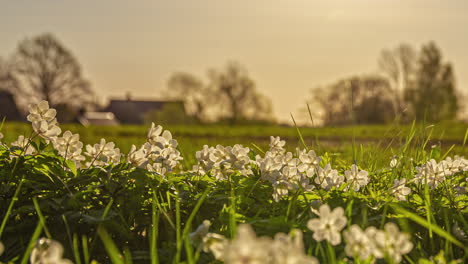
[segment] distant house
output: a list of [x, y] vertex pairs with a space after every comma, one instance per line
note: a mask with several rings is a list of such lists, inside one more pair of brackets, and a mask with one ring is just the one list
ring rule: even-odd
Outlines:
[[6, 91], [0, 91], [0, 123], [4, 118], [6, 122], [7, 121], [23, 121], [24, 119], [19, 110], [13, 96], [10, 92]]
[[104, 109], [104, 111], [113, 113], [117, 119], [122, 123], [129, 124], [143, 124], [145, 120], [145, 115], [151, 112], [160, 111], [168, 104], [174, 105], [175, 104], [180, 105], [181, 109], [185, 109], [182, 101], [147, 100], [134, 100], [130, 99], [120, 100], [112, 99], [107, 108]]
[[78, 118], [79, 123], [80, 123], [85, 126], [94, 125], [118, 125], [119, 123], [114, 114], [110, 112], [85, 112], [80, 116]]

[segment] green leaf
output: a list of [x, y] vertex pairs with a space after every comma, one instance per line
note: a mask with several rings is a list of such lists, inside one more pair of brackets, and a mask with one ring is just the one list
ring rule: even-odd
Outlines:
[[75, 162], [70, 160], [66, 160], [65, 162], [67, 166], [76, 178], [77, 174], [77, 168]]

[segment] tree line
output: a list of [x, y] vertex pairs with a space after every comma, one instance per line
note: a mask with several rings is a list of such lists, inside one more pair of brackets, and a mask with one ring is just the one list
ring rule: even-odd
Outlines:
[[[86, 108], [96, 108], [95, 96], [90, 83], [83, 75], [80, 64], [74, 56], [54, 35], [48, 33], [20, 41], [12, 57], [8, 60], [0, 60], [0, 90], [7, 91], [14, 95], [18, 104], [24, 107], [30, 103], [40, 100], [47, 100], [52, 107], [58, 109], [58, 114], [73, 115]], [[223, 122], [230, 123], [269, 122], [273, 121], [271, 101], [256, 90], [255, 83], [243, 66], [235, 62], [231, 62], [222, 70], [214, 69], [208, 70], [208, 81], [205, 83], [198, 78], [188, 73], [175, 73], [168, 82], [168, 87], [164, 94], [168, 99], [183, 100], [188, 113], [194, 122]], [[172, 109], [170, 103], [168, 111]]]
[[453, 68], [450, 62], [444, 61], [440, 50], [433, 41], [423, 45], [419, 52], [407, 44], [402, 44], [395, 48], [383, 50], [378, 59], [379, 73], [362, 76], [354, 76], [340, 80], [332, 84], [312, 89], [309, 104], [318, 111], [311, 111], [319, 114], [318, 118], [325, 125], [367, 124], [374, 123], [387, 123], [396, 120], [404, 122], [408, 122], [413, 120], [434, 122], [438, 121], [455, 119], [462, 102], [459, 98], [463, 98], [463, 94], [456, 89]]
[[[461, 93], [456, 90], [452, 64], [444, 61], [440, 50], [433, 41], [422, 46], [421, 50], [417, 51], [409, 45], [402, 44], [393, 49], [383, 50], [378, 60], [380, 73], [345, 78], [329, 85], [313, 88], [308, 103], [316, 118], [321, 120], [324, 125], [336, 125], [392, 122], [396, 119], [403, 121], [420, 120], [437, 121], [455, 118], [460, 108]], [[23, 106], [39, 100], [48, 100], [51, 106], [57, 109], [59, 113], [76, 114], [83, 109], [97, 107], [91, 83], [83, 76], [80, 64], [74, 56], [54, 35], [47, 33], [20, 41], [14, 54], [7, 60], [0, 59], [0, 90], [6, 90], [15, 95], [18, 104]], [[176, 118], [176, 111], [169, 107], [166, 112], [173, 119], [199, 123], [218, 122], [231, 124], [274, 123], [271, 100], [257, 90], [254, 80], [250, 77], [246, 68], [237, 62], [230, 62], [222, 69], [208, 69], [206, 80], [187, 72], [176, 72], [169, 79], [163, 94], [167, 99], [184, 101], [186, 112], [190, 118]]]

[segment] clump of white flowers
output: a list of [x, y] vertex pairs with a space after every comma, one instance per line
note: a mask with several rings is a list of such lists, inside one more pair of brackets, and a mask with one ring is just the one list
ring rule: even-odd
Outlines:
[[250, 166], [251, 161], [248, 155], [250, 149], [239, 144], [232, 146], [225, 146], [218, 145], [215, 147], [209, 147], [205, 144], [202, 150], [196, 152], [196, 157], [198, 161], [198, 164], [194, 166], [193, 170], [199, 174], [209, 174], [214, 176], [218, 180], [226, 180], [231, 173], [239, 172], [243, 175], [248, 175], [252, 174]]
[[391, 259], [395, 263], [400, 263], [403, 255], [408, 253], [412, 250], [413, 245], [408, 234], [400, 232], [398, 226], [395, 224], [390, 222], [385, 224], [384, 230], [379, 230], [374, 227], [368, 227], [364, 232], [358, 225], [353, 225], [347, 230], [343, 232], [346, 243], [345, 251], [348, 256], [365, 260], [369, 259], [370, 257]]
[[132, 145], [131, 149], [127, 156], [127, 162], [136, 167], [145, 168], [150, 171], [155, 172], [164, 176], [167, 172], [171, 172], [179, 163], [182, 158], [179, 151], [177, 150], [178, 142], [172, 138], [172, 134], [167, 130], [163, 130], [162, 126], [156, 126], [153, 122], [147, 134], [147, 141], [139, 149], [134, 145]]
[[132, 145], [130, 150], [127, 156], [127, 162], [133, 165], [134, 167], [145, 168], [147, 164], [148, 160], [145, 149], [144, 147], [140, 147], [138, 150], [135, 145]]
[[454, 158], [448, 157], [440, 162], [439, 163], [432, 159], [420, 166], [416, 167], [417, 172], [415, 176], [414, 181], [421, 184], [427, 184], [430, 188], [435, 189], [439, 184], [443, 182], [449, 177], [456, 173], [468, 171], [468, 160], [463, 157], [455, 156]]
[[327, 164], [324, 168], [318, 167], [316, 174], [315, 183], [321, 186], [323, 189], [328, 190], [333, 187], [339, 187], [344, 181], [344, 176], [339, 175], [337, 170], [336, 169], [332, 169], [330, 164]]
[[355, 191], [359, 191], [361, 187], [363, 187], [367, 185], [369, 181], [368, 174], [368, 172], [364, 170], [359, 170], [359, 168], [354, 164], [353, 163], [350, 170], [346, 170], [345, 172], [345, 176], [347, 184], [349, 184], [348, 187], [349, 188], [353, 189]]
[[344, 182], [344, 177], [338, 173], [337, 169], [333, 169], [329, 163], [323, 167], [319, 166], [322, 161], [322, 157], [318, 156], [313, 150], [304, 150], [296, 149], [296, 153], [288, 152], [284, 149], [285, 142], [278, 137], [270, 137], [270, 148], [263, 157], [257, 155], [256, 162], [260, 170], [262, 179], [268, 181], [272, 184], [274, 190], [272, 195], [274, 200], [278, 202], [283, 197], [289, 194], [290, 191], [294, 191], [300, 189], [304, 191], [310, 191], [316, 188], [321, 188], [326, 190], [330, 190], [334, 187], [339, 188]]
[[313, 238], [317, 241], [327, 240], [332, 245], [337, 245], [341, 243], [341, 238], [340, 231], [345, 227], [347, 223], [347, 219], [344, 215], [344, 211], [342, 207], [338, 207], [331, 211], [330, 207], [326, 204], [319, 207], [319, 218], [310, 219], [307, 224], [307, 226], [310, 230], [314, 232]]
[[70, 260], [63, 258], [63, 248], [61, 244], [57, 241], [45, 238], [40, 238], [36, 244], [31, 253], [30, 260], [31, 264], [73, 264]]
[[33, 104], [29, 105], [29, 114], [26, 119], [31, 122], [34, 131], [41, 137], [49, 141], [54, 140], [59, 134], [60, 136], [61, 130], [58, 125], [56, 117], [55, 119], [56, 114], [56, 110], [49, 107], [49, 103], [43, 100], [37, 104]]
[[36, 150], [31, 144], [31, 140], [28, 138], [27, 138], [22, 135], [20, 135], [17, 139], [17, 140], [11, 143], [12, 148], [13, 147], [16, 147], [21, 149], [23, 154], [28, 155], [34, 154], [36, 151]]
[[58, 152], [64, 159], [73, 161], [79, 168], [81, 162], [85, 160], [85, 156], [81, 155], [83, 144], [80, 140], [79, 134], [74, 134], [69, 131], [65, 131], [61, 137], [57, 137], [53, 142], [54, 147]]
[[[358, 258], [362, 260], [367, 260], [373, 254], [374, 248], [374, 244], [371, 237], [357, 225], [352, 225], [348, 230], [343, 231], [343, 236], [346, 242], [345, 252], [348, 256]], [[370, 230], [372, 229], [367, 229]]]
[[160, 125], [156, 126], [153, 122], [147, 136], [148, 140], [143, 146], [146, 152], [148, 161], [146, 168], [151, 171], [164, 175], [168, 172], [171, 172], [179, 163], [179, 161], [183, 159], [177, 149], [178, 143], [175, 139], [172, 138], [172, 134], [168, 130], [164, 130]]
[[120, 162], [121, 157], [120, 148], [115, 148], [115, 144], [112, 142], [107, 142], [103, 137], [98, 144], [90, 145], [86, 145], [86, 151], [84, 154], [90, 158], [90, 159], [86, 164], [87, 167], [94, 166], [105, 166], [111, 164], [115, 164]]
[[406, 196], [411, 193], [411, 189], [410, 188], [405, 186], [406, 182], [406, 179], [402, 179], [400, 180], [396, 179], [395, 178], [394, 183], [392, 190], [392, 193], [395, 198], [400, 201], [404, 201], [406, 200]]
[[191, 234], [191, 239], [195, 238], [202, 241], [203, 250], [206, 252], [211, 252], [217, 260], [220, 260], [227, 264], [247, 263], [252, 264], [268, 263], [275, 264], [297, 264], [301, 263], [308, 264], [319, 264], [315, 257], [305, 256], [301, 230], [293, 229], [289, 234], [277, 233], [273, 239], [266, 237], [257, 237], [250, 225], [246, 224], [238, 225], [237, 232], [235, 239], [229, 240], [223, 236], [215, 233], [208, 233], [208, 222], [205, 221], [194, 233]]
[[[321, 188], [327, 190], [334, 188], [339, 188], [345, 181], [345, 177], [339, 174], [337, 170], [332, 168], [330, 163], [321, 168], [322, 157], [318, 156], [313, 150], [302, 150], [297, 148], [295, 152], [287, 152], [284, 148], [286, 142], [278, 137], [270, 137], [270, 142], [269, 149], [263, 156], [257, 155], [254, 162], [248, 156], [250, 149], [237, 144], [232, 147], [226, 147], [219, 145], [215, 147], [211, 147], [204, 145], [202, 150], [196, 152], [196, 157], [198, 164], [194, 166], [192, 171], [201, 175], [207, 174], [211, 175], [218, 180], [225, 180], [233, 173], [237, 172], [247, 176], [252, 175], [251, 167], [252, 163], [256, 164], [260, 172], [260, 176], [262, 180], [270, 182], [273, 188], [272, 198], [277, 202], [292, 191], [302, 190], [303, 191], [311, 191], [317, 188]], [[346, 182], [356, 191], [367, 184], [369, 180], [367, 171], [358, 169], [356, 165], [353, 165], [350, 171], [346, 171]]]

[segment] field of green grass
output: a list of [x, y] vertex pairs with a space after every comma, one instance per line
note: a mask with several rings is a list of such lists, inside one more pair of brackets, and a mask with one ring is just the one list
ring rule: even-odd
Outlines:
[[[270, 136], [278, 136], [287, 141], [290, 150], [304, 146], [303, 142], [309, 147], [319, 152], [333, 152], [350, 160], [354, 152], [361, 149], [381, 151], [393, 156], [405, 142], [410, 133], [414, 132], [413, 139], [416, 145], [426, 143], [427, 147], [438, 145], [445, 151], [450, 150], [452, 154], [468, 155], [468, 148], [462, 147], [468, 131], [468, 124], [459, 122], [444, 122], [438, 124], [398, 125], [368, 125], [312, 128], [308, 127], [264, 126], [237, 126], [213, 125], [165, 126], [161, 124], [164, 128], [170, 130], [173, 137], [179, 142], [179, 149], [189, 165], [193, 164], [195, 152], [202, 149], [203, 145], [213, 146], [220, 144], [225, 146], [239, 144], [255, 149], [266, 149], [270, 141]], [[127, 125], [107, 127], [103, 126], [94, 126], [86, 127], [76, 124], [61, 124], [62, 131], [68, 130], [79, 134], [84, 144], [95, 144], [102, 138], [115, 143], [123, 153], [127, 153], [133, 144], [139, 146], [145, 142], [149, 125]], [[15, 141], [18, 135], [29, 135], [32, 127], [27, 123], [5, 123], [1, 131], [4, 135], [4, 142], [10, 142]]]
[[[32, 131], [31, 124], [5, 123], [1, 130], [4, 137], [0, 146], [0, 263], [118, 264], [147, 263], [305, 264], [440, 263], [468, 263], [468, 160], [455, 155], [467, 155], [468, 125], [460, 123], [374, 126], [356, 126], [329, 128], [304, 128], [269, 126], [167, 126], [173, 138], [165, 131], [149, 126], [84, 127], [77, 125], [60, 125], [62, 132], [68, 130], [79, 134], [83, 145], [99, 143], [101, 138], [115, 142], [120, 151], [108, 144], [98, 144], [81, 152], [81, 143], [70, 134], [54, 136], [52, 145], [44, 140], [55, 125], [52, 121], [50, 129]], [[33, 142], [10, 145], [20, 135], [33, 138]], [[133, 143], [138, 148], [127, 155]], [[210, 146], [223, 145], [215, 148], [202, 148], [205, 144]], [[283, 141], [269, 137], [278, 135]]]

